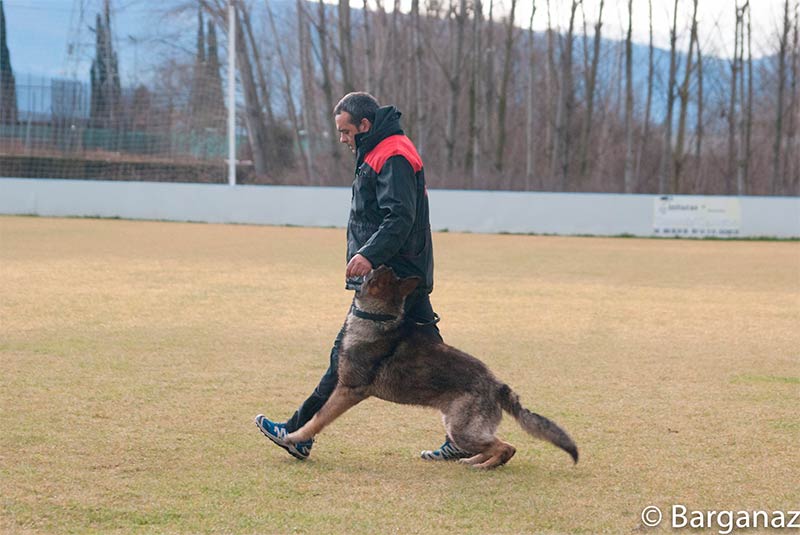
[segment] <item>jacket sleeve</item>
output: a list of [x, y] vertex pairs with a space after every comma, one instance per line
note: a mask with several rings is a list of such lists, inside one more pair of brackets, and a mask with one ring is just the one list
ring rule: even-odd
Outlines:
[[386, 161], [377, 177], [376, 190], [377, 203], [383, 219], [378, 229], [357, 252], [367, 258], [374, 267], [384, 264], [397, 254], [408, 237], [415, 221], [417, 200], [416, 176], [411, 165], [403, 156], [393, 156]]

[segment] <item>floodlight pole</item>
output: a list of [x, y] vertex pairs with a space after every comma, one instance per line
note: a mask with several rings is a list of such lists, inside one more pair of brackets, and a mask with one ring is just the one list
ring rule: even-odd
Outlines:
[[231, 187], [236, 185], [236, 163], [235, 114], [235, 52], [236, 40], [235, 36], [236, 28], [236, 15], [234, 3], [235, 0], [228, 0], [228, 62], [227, 83], [228, 119], [228, 183]]

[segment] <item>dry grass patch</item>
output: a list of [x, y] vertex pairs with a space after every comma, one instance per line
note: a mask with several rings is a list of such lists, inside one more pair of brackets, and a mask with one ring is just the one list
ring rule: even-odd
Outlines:
[[800, 389], [800, 245], [795, 242], [718, 242], [436, 234], [437, 284], [433, 297], [446, 341], [482, 358], [520, 393], [525, 404], [564, 425], [581, 448], [581, 463], [574, 468], [565, 453], [529, 438], [507, 417], [499, 432], [519, 449], [509, 466], [482, 474], [451, 464], [429, 464], [416, 459], [419, 450], [440, 444], [443, 434], [435, 412], [369, 400], [352, 410], [320, 436], [309, 462], [297, 462], [265, 440], [251, 422], [258, 411], [276, 418], [287, 417], [316, 384], [351, 297], [343, 288], [344, 230], [331, 230], [143, 222], [2, 217], [0, 221], [0, 424], [0, 531], [15, 533], [151, 532], [156, 533], [618, 533], [638, 530], [643, 506], [681, 503], [695, 509], [800, 509], [800, 431], [797, 414]]

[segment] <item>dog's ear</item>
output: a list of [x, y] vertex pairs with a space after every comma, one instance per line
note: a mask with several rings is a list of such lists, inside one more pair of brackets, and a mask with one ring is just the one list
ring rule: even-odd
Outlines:
[[400, 293], [405, 297], [411, 293], [417, 288], [421, 281], [421, 278], [417, 276], [413, 276], [400, 280]]

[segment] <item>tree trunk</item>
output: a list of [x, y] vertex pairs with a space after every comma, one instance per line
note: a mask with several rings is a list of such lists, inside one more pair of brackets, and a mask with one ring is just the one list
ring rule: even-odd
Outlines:
[[[285, 103], [289, 114], [289, 120], [292, 126], [292, 131], [296, 149], [302, 160], [307, 183], [311, 182], [311, 170], [309, 167], [309, 160], [299, 134], [300, 120], [294, 102], [292, 86], [292, 76], [287, 63], [281, 42], [279, 40], [275, 45], [278, 56], [281, 69], [284, 76], [284, 82], [283, 86]], [[271, 32], [277, 36], [277, 29], [272, 11], [268, 4], [266, 9]]]
[[745, 32], [744, 15], [746, 10], [749, 10], [749, 1], [746, 1], [741, 10], [741, 24], [739, 24], [739, 34], [738, 38], [739, 48], [737, 52], [739, 65], [739, 93], [740, 97], [739, 114], [739, 124], [738, 126], [739, 136], [737, 162], [737, 192], [741, 195], [745, 191], [747, 182], [746, 176], [746, 172], [748, 157], [746, 146], [746, 120], [745, 115], [746, 101], [744, 60], [745, 38]]
[[683, 81], [679, 91], [680, 107], [678, 129], [674, 157], [671, 191], [676, 194], [681, 192], [682, 188], [682, 178], [684, 163], [684, 146], [686, 126], [686, 121], [689, 102], [689, 86], [693, 68], [693, 60], [695, 43], [697, 42], [697, 14], [698, 0], [694, 0], [693, 5], [693, 13], [691, 21], [690, 41]]
[[[733, 193], [732, 181], [737, 171], [736, 136], [736, 99], [738, 84], [739, 69], [738, 54], [740, 29], [742, 22], [741, 10], [738, 5], [735, 6], [736, 12], [735, 39], [734, 46], [734, 55], [731, 65], [731, 80], [730, 101], [727, 118], [728, 120], [728, 164], [726, 176], [726, 193]], [[737, 184], [736, 190], [739, 195], [744, 194], [743, 184]]]
[[784, 103], [786, 79], [786, 55], [788, 40], [788, 35], [790, 26], [789, 11], [789, 0], [784, 0], [784, 9], [783, 26], [778, 57], [778, 80], [776, 114], [775, 127], [775, 138], [773, 146], [773, 152], [772, 177], [770, 187], [770, 194], [777, 194], [783, 178], [780, 162], [784, 132]]
[[580, 146], [580, 170], [581, 178], [585, 179], [588, 173], [589, 161], [589, 148], [591, 141], [591, 136], [593, 125], [593, 118], [597, 72], [599, 63], [602, 33], [602, 20], [604, 4], [604, 0], [600, 0], [598, 18], [594, 30], [593, 54], [590, 71], [586, 83], [586, 116], [582, 132]]
[[368, 3], [368, 0], [363, 0], [363, 7], [362, 12], [364, 31], [365, 71], [365, 89], [368, 93], [374, 91], [373, 70], [373, 57], [375, 49], [372, 36], [371, 36], [369, 23], [370, 15]]
[[466, 0], [459, 0], [459, 7], [457, 13], [451, 0], [451, 30], [455, 35], [455, 45], [451, 50], [450, 66], [444, 71], [448, 82], [449, 100], [446, 134], [445, 132], [446, 160], [448, 171], [452, 171], [454, 166], [455, 150], [457, 135], [458, 104], [461, 91], [461, 74], [463, 69], [464, 45], [464, 39], [467, 17]]
[[650, 122], [653, 88], [654, 66], [653, 22], [652, 9], [652, 0], [648, 0], [649, 26], [648, 68], [647, 83], [647, 90], [643, 131], [638, 148], [636, 162], [636, 170], [634, 174], [634, 182], [638, 182], [641, 175], [641, 165], [645, 147], [649, 140], [650, 130]]
[[489, 0], [489, 9], [487, 23], [487, 35], [486, 44], [483, 50], [486, 56], [485, 65], [485, 74], [483, 78], [486, 81], [485, 86], [485, 112], [483, 116], [485, 120], [482, 131], [485, 142], [484, 146], [489, 147], [494, 134], [494, 130], [491, 119], [495, 116], [496, 102], [496, 96], [495, 92], [496, 82], [494, 58], [494, 8], [495, 0]]
[[570, 133], [571, 121], [574, 105], [574, 97], [572, 71], [574, 27], [575, 14], [578, 6], [583, 0], [572, 0], [570, 20], [561, 63], [561, 76], [559, 106], [556, 123], [556, 144], [553, 157], [558, 166], [559, 191], [566, 191], [569, 171], [571, 137]]
[[669, 78], [667, 90], [667, 106], [665, 124], [665, 133], [659, 180], [658, 193], [665, 193], [666, 189], [667, 177], [670, 176], [672, 157], [672, 128], [675, 93], [677, 62], [676, 44], [677, 38], [677, 22], [678, 0], [675, 0], [674, 5], [673, 21], [670, 36], [670, 55]]
[[[263, 63], [260, 56], [258, 43], [257, 45], [252, 28], [251, 17], [246, 4], [242, 4], [242, 17], [245, 25], [244, 29], [252, 52], [253, 60], [258, 78], [258, 89], [260, 89], [260, 100], [264, 109], [267, 114], [267, 136], [269, 136], [269, 128], [276, 123], [271, 98], [271, 86], [269, 78], [263, 67]], [[267, 144], [269, 141], [269, 137], [267, 137]]]
[[697, 78], [698, 82], [697, 99], [697, 109], [695, 147], [696, 174], [695, 179], [695, 191], [700, 190], [700, 185], [703, 178], [702, 151], [702, 146], [704, 131], [704, 122], [703, 118], [704, 106], [704, 90], [703, 67], [703, 60], [700, 43], [698, 40], [697, 47]]
[[557, 107], [554, 105], [553, 90], [553, 81], [555, 77], [554, 33], [552, 28], [550, 0], [547, 0], [546, 4], [547, 12], [547, 63], [545, 71], [545, 149], [546, 156], [550, 162], [550, 170], [549, 180], [551, 183], [555, 176], [555, 162], [552, 149], [554, 145], [553, 136], [553, 131], [555, 123], [554, 111]]
[[794, 191], [793, 185], [795, 181], [797, 170], [794, 165], [796, 160], [796, 133], [798, 109], [797, 95], [798, 55], [798, 38], [797, 15], [798, 4], [796, 2], [795, 7], [795, 20], [793, 26], [793, 35], [791, 51], [789, 90], [789, 103], [787, 112], [788, 120], [787, 130], [786, 149], [784, 153], [784, 162], [783, 166], [786, 179], [784, 189], [778, 193], [784, 195], [792, 195]]
[[[335, 105], [333, 91], [333, 83], [328, 52], [329, 48], [329, 38], [327, 26], [327, 22], [326, 5], [323, 0], [319, 0], [318, 5], [318, 21], [315, 25], [319, 38], [319, 55], [320, 69], [322, 76], [321, 87], [325, 101], [325, 110], [324, 117], [327, 119], [332, 112]], [[337, 161], [341, 158], [341, 154], [338, 140], [338, 136], [332, 128], [327, 127], [329, 143], [329, 151], [334, 160]]]
[[498, 111], [497, 141], [495, 157], [495, 168], [498, 172], [502, 172], [503, 168], [507, 132], [506, 131], [506, 116], [508, 93], [508, 87], [510, 80], [512, 61], [512, 52], [514, 44], [514, 22], [517, 0], [511, 0], [511, 6], [506, 29], [506, 35], [504, 55], [504, 63], [501, 81], [501, 87], [499, 96]]
[[535, 2], [533, 2], [529, 24], [528, 37], [528, 86], [526, 106], [526, 177], [525, 190], [532, 190], [532, 185], [536, 163], [534, 137], [534, 107], [536, 102], [535, 95], [535, 55], [533, 22], [536, 9]]
[[240, 75], [245, 99], [245, 122], [253, 158], [254, 170], [257, 176], [265, 176], [268, 171], [268, 165], [266, 153], [267, 147], [267, 139], [266, 126], [257, 90], [243, 29], [244, 24], [237, 8], [236, 10], [236, 49], [237, 69]]
[[[800, 89], [798, 89], [798, 76], [800, 76], [800, 43], [799, 39], [800, 29], [800, 0], [795, 3], [794, 54], [794, 59], [792, 69], [792, 74], [794, 82], [793, 89], [795, 93], [795, 102], [797, 105], [800, 97], [797, 93]], [[786, 194], [796, 196], [800, 196], [800, 148], [795, 138], [795, 145], [790, 152], [794, 155], [793, 162], [793, 172], [791, 176], [791, 185]], [[796, 110], [795, 115], [800, 115], [800, 111]]]
[[339, 60], [341, 69], [344, 92], [349, 93], [355, 90], [355, 85], [352, 63], [353, 53], [351, 27], [351, 14], [349, 0], [339, 0], [338, 9]]
[[628, 10], [629, 22], [626, 39], [626, 58], [625, 67], [626, 77], [625, 126], [626, 148], [624, 176], [624, 189], [625, 193], [632, 193], [634, 190], [633, 175], [634, 167], [633, 144], [633, 106], [634, 102], [633, 89], [633, 74], [632, 69], [633, 57], [632, 43], [633, 9], [633, 0], [628, 0]]
[[[752, 135], [753, 113], [753, 79], [752, 42], [751, 9], [748, 1], [748, 20], [747, 25], [748, 55], [747, 76], [748, 82], [745, 130], [745, 156], [744, 179], [745, 184], [749, 182], [752, 150]], [[742, 189], [739, 194], [744, 195], [744, 189]]]
[[[325, 100], [325, 110], [324, 117], [327, 119], [333, 112], [333, 108], [335, 104], [333, 94], [333, 77], [331, 73], [330, 58], [328, 54], [330, 38], [328, 34], [328, 26], [327, 15], [325, 11], [326, 5], [323, 0], [319, 0], [317, 7], [317, 21], [313, 23], [319, 37], [319, 45], [317, 57], [319, 61], [319, 67], [322, 77], [320, 84], [322, 91], [322, 95]], [[328, 142], [328, 151], [334, 161], [338, 161], [342, 156], [339, 146], [339, 137], [331, 127], [327, 126], [324, 130], [327, 134]], [[332, 124], [329, 120], [327, 124]]]
[[412, 36], [414, 49], [412, 54], [413, 58], [414, 78], [414, 116], [412, 121], [413, 127], [412, 131], [415, 139], [415, 143], [420, 153], [424, 153], [425, 141], [423, 123], [423, 99], [422, 80], [423, 76], [422, 69], [422, 60], [424, 52], [421, 36], [421, 21], [419, 4], [420, 0], [412, 0]]
[[481, 55], [482, 11], [483, 7], [481, 0], [475, 0], [472, 28], [472, 40], [469, 101], [469, 127], [464, 170], [471, 178], [471, 186], [475, 188], [477, 179], [480, 143], [480, 132], [478, 118], [480, 114], [481, 90], [480, 81]]
[[394, 0], [394, 9], [392, 14], [391, 21], [388, 31], [386, 31], [386, 14], [383, 6], [379, 4], [382, 17], [384, 22], [383, 24], [384, 32], [387, 36], [386, 44], [383, 48], [383, 52], [377, 82], [379, 95], [384, 95], [387, 91], [387, 87], [392, 88], [390, 93], [395, 93], [399, 91], [399, 82], [389, 77], [397, 78], [397, 69], [392, 67], [396, 66], [398, 62], [396, 58], [399, 47], [397, 40], [398, 28], [397, 19], [400, 12], [399, 0]]
[[302, 92], [303, 96], [302, 119], [305, 132], [305, 169], [307, 173], [308, 184], [315, 184], [315, 175], [313, 167], [314, 158], [313, 156], [315, 137], [317, 130], [316, 121], [313, 120], [314, 112], [317, 108], [314, 96], [313, 84], [314, 84], [310, 50], [310, 33], [304, 6], [306, 0], [296, 0], [296, 6], [298, 22], [298, 39], [301, 73]]

